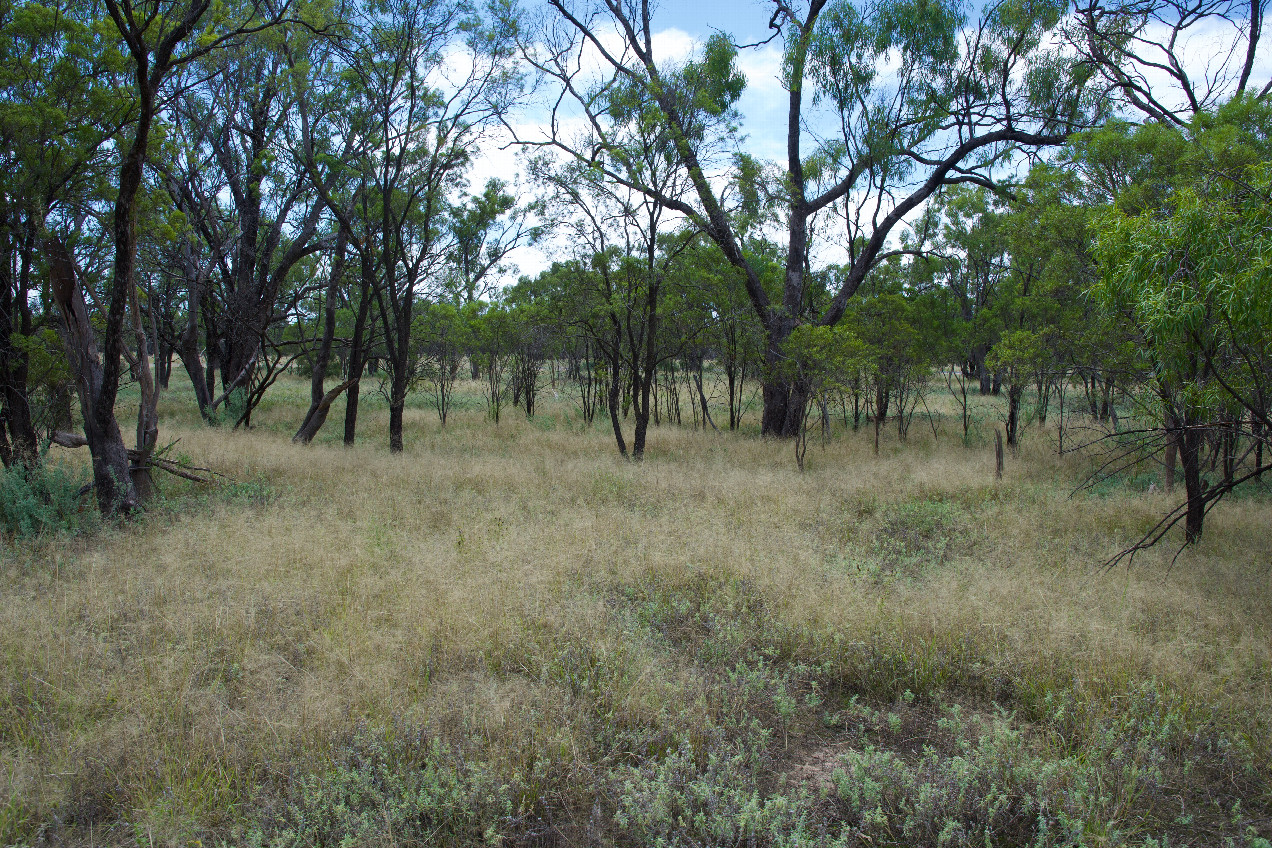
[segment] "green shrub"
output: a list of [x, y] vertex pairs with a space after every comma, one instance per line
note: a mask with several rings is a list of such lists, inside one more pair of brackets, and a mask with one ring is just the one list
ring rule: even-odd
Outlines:
[[938, 723], [942, 732], [950, 734], [953, 750], [945, 751], [926, 745], [918, 758], [905, 758], [896, 752], [871, 745], [845, 753], [835, 774], [832, 796], [843, 819], [857, 838], [877, 845], [989, 846], [996, 845], [1082, 845], [1082, 806], [1069, 792], [1083, 778], [1078, 763], [1068, 758], [1050, 759], [1034, 750], [1005, 717], [994, 718], [978, 737], [955, 709]]
[[0, 531], [18, 537], [30, 537], [63, 531], [76, 532], [91, 518], [92, 512], [84, 509], [79, 493], [84, 484], [83, 480], [67, 470], [41, 462], [30, 466], [16, 464], [0, 472]]
[[500, 821], [510, 819], [511, 807], [508, 790], [417, 729], [403, 724], [380, 730], [363, 727], [335, 747], [329, 765], [321, 772], [294, 776], [285, 790], [286, 800], [249, 833], [249, 845], [282, 848], [293, 846], [443, 845], [470, 845], [496, 840]]
[[764, 736], [752, 733], [754, 739], [729, 742], [719, 732], [708, 734], [698, 751], [687, 741], [664, 758], [628, 769], [621, 779], [615, 822], [622, 834], [621, 843], [676, 848], [680, 846], [770, 844], [775, 833], [798, 831], [798, 811], [808, 809], [804, 799], [791, 800], [779, 794], [763, 798], [759, 784], [765, 757], [758, 743]]

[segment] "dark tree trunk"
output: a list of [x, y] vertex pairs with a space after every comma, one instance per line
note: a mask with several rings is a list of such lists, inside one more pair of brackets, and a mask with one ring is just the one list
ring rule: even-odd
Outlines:
[[696, 367], [693, 374], [695, 385], [704, 422], [704, 431], [708, 423], [714, 431], [720, 430], [713, 420], [709, 412], [708, 403], [704, 390], [704, 368], [703, 357], [699, 356], [695, 363]]
[[761, 426], [761, 434], [787, 438], [793, 438], [799, 435], [803, 421], [803, 412], [808, 400], [809, 388], [807, 380], [781, 376], [785, 370], [787, 356], [782, 348], [796, 325], [793, 320], [785, 320], [766, 331], [768, 341], [765, 358], [766, 375], [762, 385], [763, 407]]
[[1018, 432], [1020, 403], [1023, 392], [1023, 386], [1012, 383], [1008, 389], [1008, 411], [1006, 429], [1007, 444], [1014, 448], [1018, 446]]
[[622, 428], [619, 412], [622, 377], [621, 361], [619, 355], [619, 341], [617, 332], [610, 358], [610, 383], [608, 397], [609, 401], [608, 405], [613, 430], [619, 452], [622, 457], [627, 458], [627, 447]]
[[1203, 435], [1199, 428], [1185, 426], [1178, 436], [1180, 464], [1183, 472], [1186, 495], [1185, 541], [1189, 545], [1197, 542], [1201, 539], [1205, 510], [1205, 497], [1206, 489], [1201, 474]]
[[979, 392], [982, 396], [991, 394], [993, 390], [993, 376], [988, 370], [985, 363], [987, 352], [986, 345], [978, 345], [973, 348], [970, 359], [973, 375], [978, 382]]
[[390, 453], [400, 453], [404, 450], [403, 441], [403, 420], [404, 402], [390, 401], [389, 442]]
[[[114, 386], [107, 380], [110, 371], [98, 356], [94, 329], [89, 320], [86, 303], [69, 254], [61, 242], [51, 238], [47, 241], [50, 263], [51, 290], [63, 317], [62, 333], [68, 359], [80, 400], [86, 439], [92, 458], [94, 484], [100, 511], [106, 515], [135, 512], [140, 506], [130, 471], [129, 455], [112, 408], [118, 381], [118, 346], [116, 352]], [[122, 330], [122, 308], [118, 327]]]
[[360, 382], [365, 362], [365, 334], [368, 317], [374, 271], [369, 252], [364, 251], [361, 258], [362, 272], [359, 307], [350, 348], [348, 369], [346, 375], [348, 383], [346, 399], [343, 441], [346, 446], [351, 446], [355, 443], [360, 394]]
[[329, 397], [324, 388], [325, 374], [330, 362], [336, 326], [336, 307], [339, 297], [339, 291], [345, 263], [345, 253], [348, 241], [348, 230], [341, 225], [338, 236], [333, 257], [332, 268], [326, 292], [323, 316], [323, 331], [319, 347], [315, 355], [311, 375], [311, 405], [292, 441], [303, 444], [309, 444], [325, 422], [331, 404], [349, 384], [345, 383]]
[[[209, 269], [205, 270], [200, 268], [191, 243], [187, 240], [181, 248], [181, 261], [187, 288], [187, 308], [186, 323], [176, 342], [175, 351], [191, 381], [200, 413], [205, 422], [211, 422], [216, 366], [213, 361], [216, 351], [215, 345], [209, 345], [207, 352], [208, 361], [206, 371], [199, 349], [199, 320], [204, 314], [204, 299], [207, 292]], [[205, 336], [210, 342], [214, 334], [206, 326]]]
[[392, 368], [389, 398], [390, 411], [389, 434], [389, 447], [391, 453], [401, 453], [403, 449], [403, 413], [409, 382], [410, 355], [409, 312], [405, 312], [405, 321], [399, 322], [399, 335], [389, 346]]
[[643, 336], [644, 355], [638, 373], [639, 394], [635, 396], [635, 426], [632, 455], [634, 460], [639, 462], [643, 459], [650, 416], [651, 391], [654, 387], [657, 364], [656, 338], [657, 334], [657, 308], [658, 286], [651, 283], [648, 287], [648, 295], [646, 305], [648, 319]]

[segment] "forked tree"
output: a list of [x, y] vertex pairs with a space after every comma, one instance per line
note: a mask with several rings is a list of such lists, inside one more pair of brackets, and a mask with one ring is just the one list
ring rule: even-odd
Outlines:
[[[760, 266], [739, 236], [733, 197], [721, 190], [738, 156], [735, 106], [746, 82], [736, 67], [737, 47], [721, 34], [712, 37], [693, 61], [674, 63], [658, 55], [650, 0], [550, 0], [551, 14], [523, 46], [524, 55], [557, 92], [544, 136], [520, 136], [523, 143], [549, 147], [596, 170], [604, 178], [650, 196], [709, 236], [742, 275], [748, 297], [766, 332], [763, 433], [796, 436], [810, 386], [781, 367], [791, 330], [803, 323], [834, 325], [871, 270], [888, 257], [906, 251], [895, 240], [910, 215], [943, 187], [961, 183], [992, 185], [1029, 153], [1063, 142], [1075, 127], [1086, 124], [1097, 103], [1087, 95], [1085, 69], [1048, 45], [1067, 5], [1061, 2], [1026, 3], [1004, 0], [986, 5], [975, 22], [962, 3], [909, 0], [791, 4], [775, 0], [768, 27], [784, 49], [780, 77], [787, 92], [786, 157], [781, 166], [784, 278], [775, 290], [765, 286]], [[615, 165], [616, 131], [624, 122], [605, 93], [620, 88], [638, 89], [670, 133], [675, 164], [694, 189], [686, 196], [671, 195]], [[847, 255], [846, 268], [827, 303], [812, 303], [811, 274], [827, 242], [815, 236], [832, 228], [813, 226], [819, 215], [839, 222], [830, 241]], [[583, 141], [566, 129], [580, 115], [591, 131]]]

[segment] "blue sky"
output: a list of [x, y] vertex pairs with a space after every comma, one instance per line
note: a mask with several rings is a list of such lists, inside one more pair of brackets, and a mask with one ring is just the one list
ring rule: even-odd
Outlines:
[[728, 32], [745, 43], [758, 41], [768, 36], [767, 26], [774, 4], [760, 0], [701, 0], [697, 2], [679, 2], [669, 0], [660, 5], [656, 11], [655, 20], [659, 28], [675, 27], [703, 41], [716, 30]]

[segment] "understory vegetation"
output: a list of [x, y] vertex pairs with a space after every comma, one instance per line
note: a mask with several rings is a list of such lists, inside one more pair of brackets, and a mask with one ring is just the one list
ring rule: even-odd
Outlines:
[[[301, 447], [290, 440], [309, 385], [284, 376], [256, 410], [250, 431], [204, 426], [189, 394], [175, 383], [158, 407], [166, 439], [218, 475], [212, 485], [165, 478], [143, 518], [11, 536], [0, 550], [0, 845], [133, 845], [1108, 846], [1267, 846], [1272, 836], [1272, 527], [1267, 487], [1252, 483], [1213, 509], [1203, 541], [1142, 551], [1131, 567], [1099, 567], [1158, 521], [1175, 497], [1151, 485], [1161, 470], [1145, 462], [1083, 490], [1099, 456], [1057, 452], [1055, 428], [1026, 427], [996, 480], [991, 434], [1007, 400], [975, 397], [970, 439], [952, 406], [907, 436], [838, 427], [810, 437], [801, 473], [790, 440], [760, 439], [754, 411], [737, 433], [655, 425], [643, 464], [622, 461], [600, 421], [587, 426], [568, 396], [545, 386], [533, 418], [514, 413], [489, 422], [481, 384], [459, 379], [445, 428], [423, 397], [406, 406], [402, 454], [369, 443], [345, 448], [334, 430]], [[72, 488], [89, 475], [82, 452], [53, 447], [45, 464]], [[383, 433], [389, 404], [364, 397], [364, 427]]]

